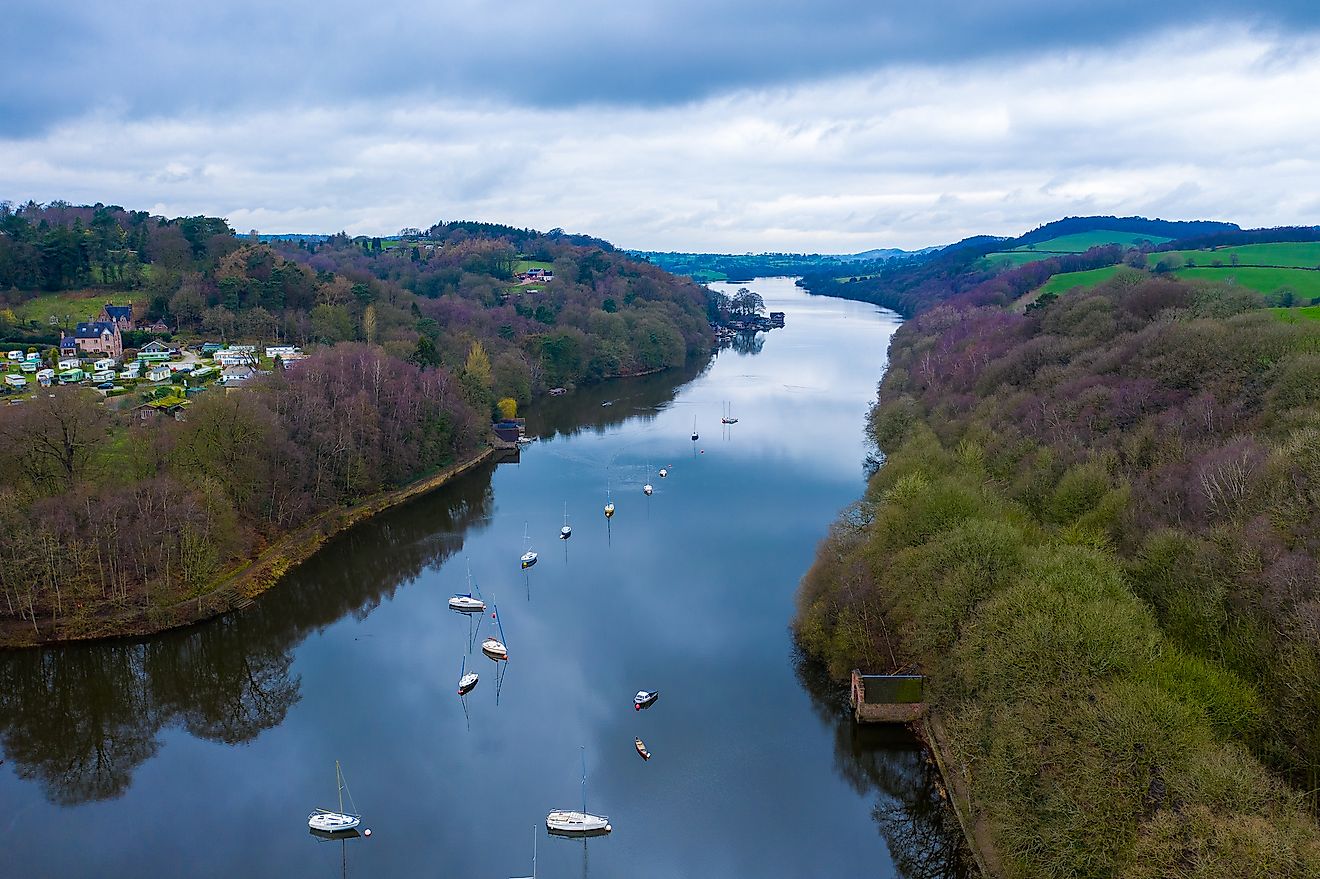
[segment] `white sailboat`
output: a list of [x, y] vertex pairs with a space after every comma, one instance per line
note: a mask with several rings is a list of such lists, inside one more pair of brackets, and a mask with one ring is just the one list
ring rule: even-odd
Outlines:
[[582, 811], [562, 810], [551, 811], [547, 817], [547, 828], [551, 833], [578, 836], [609, 833], [613, 829], [607, 816], [599, 816], [588, 813], [586, 809], [586, 789], [585, 746], [582, 750]]
[[696, 442], [699, 438], [696, 426], [696, 418], [694, 415], [694, 424], [691, 436], [691, 441]]
[[482, 642], [481, 649], [486, 656], [495, 661], [507, 661], [508, 653], [504, 640], [504, 634], [502, 628], [502, 621], [498, 614], [498, 605], [493, 605], [493, 615], [496, 619], [499, 629], [500, 637], [489, 636]]
[[448, 601], [449, 608], [461, 613], [475, 613], [484, 612], [486, 605], [481, 599], [473, 597], [473, 585], [469, 563], [467, 571], [468, 592], [464, 593], [455, 593]]
[[309, 816], [308, 823], [310, 829], [322, 833], [339, 833], [356, 829], [360, 822], [360, 818], [349, 791], [350, 806], [355, 810], [351, 813], [345, 813], [343, 806], [343, 795], [347, 787], [343, 777], [339, 761], [336, 761], [336, 772], [339, 804], [338, 811], [334, 811], [323, 809], [317, 809]]
[[560, 532], [560, 539], [566, 540], [570, 538], [572, 533], [572, 529], [568, 522], [566, 507], [566, 502], [564, 508], [564, 522]]
[[658, 475], [662, 478], [666, 478], [668, 474], [667, 468], [659, 468]]
[[612, 501], [608, 487], [607, 489], [607, 501], [604, 507], [604, 514], [607, 519], [611, 519], [615, 512], [615, 506]]
[[475, 688], [479, 680], [479, 675], [475, 671], [471, 673], [467, 673], [465, 669], [465, 661], [466, 657], [464, 655], [458, 685], [458, 692], [460, 696], [466, 695], [470, 691]]
[[[652, 495], [653, 491], [653, 486], [648, 479], [647, 483], [643, 485], [643, 490], [644, 494], [648, 496]], [[650, 472], [649, 463], [648, 465], [648, 478]]]
[[727, 402], [724, 404], [725, 412], [721, 419], [722, 424], [728, 425], [735, 424], [739, 421], [737, 418], [733, 416], [731, 402]]
[[526, 521], [525, 528], [524, 537], [527, 548], [521, 558], [521, 565], [522, 569], [526, 569], [536, 564], [539, 555], [531, 549], [529, 536]]

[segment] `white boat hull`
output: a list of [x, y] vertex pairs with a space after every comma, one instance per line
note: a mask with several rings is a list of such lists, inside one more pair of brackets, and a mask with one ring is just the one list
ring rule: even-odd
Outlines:
[[490, 658], [498, 661], [503, 660], [507, 660], [508, 654], [506, 646], [496, 638], [487, 638], [481, 645], [482, 652]]
[[549, 813], [546, 822], [548, 830], [554, 833], [580, 835], [586, 835], [596, 833], [609, 833], [612, 829], [607, 816], [598, 816], [578, 811], [557, 810]]
[[644, 494], [650, 496], [653, 492], [653, 486], [649, 484], [645, 484], [643, 488]]
[[483, 612], [486, 608], [485, 602], [466, 596], [455, 596], [448, 600], [449, 609], [464, 613], [470, 613]]
[[538, 559], [538, 555], [534, 552], [528, 552], [521, 557], [521, 565], [523, 569], [525, 569], [535, 565]]
[[468, 673], [459, 679], [458, 689], [459, 695], [464, 695], [472, 690], [477, 684], [480, 676], [476, 673]]
[[318, 811], [309, 816], [308, 823], [310, 829], [316, 831], [324, 833], [339, 833], [355, 829], [360, 823], [360, 817], [358, 816], [326, 811]]

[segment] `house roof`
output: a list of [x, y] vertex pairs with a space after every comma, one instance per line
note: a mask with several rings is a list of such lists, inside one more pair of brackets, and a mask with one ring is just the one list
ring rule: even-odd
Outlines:
[[61, 349], [76, 349], [77, 345], [75, 336], [64, 336], [60, 342]]
[[109, 319], [113, 321], [124, 320], [131, 320], [132, 316], [132, 306], [125, 306], [106, 304], [104, 307], [104, 312]]
[[108, 333], [114, 336], [118, 331], [116, 325], [110, 322], [95, 321], [76, 324], [75, 333], [75, 337], [79, 339], [89, 339], [98, 338], [104, 333]]
[[145, 352], [169, 352], [169, 346], [158, 340], [153, 340], [141, 348], [140, 351]]

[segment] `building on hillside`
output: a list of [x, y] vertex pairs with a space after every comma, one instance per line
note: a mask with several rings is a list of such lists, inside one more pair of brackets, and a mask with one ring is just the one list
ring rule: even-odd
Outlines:
[[222, 384], [229, 386], [239, 384], [248, 380], [256, 374], [256, 370], [251, 365], [232, 365], [224, 367], [220, 380]]
[[139, 328], [146, 332], [159, 335], [170, 334], [171, 330], [167, 324], [163, 320], [159, 319], [153, 323]]
[[153, 382], [163, 381], [169, 379], [171, 375], [171, 371], [168, 365], [164, 364], [158, 364], [151, 367], [146, 374], [147, 380]]
[[104, 322], [113, 323], [118, 326], [121, 332], [131, 331], [135, 329], [132, 310], [132, 302], [127, 305], [114, 305], [108, 302], [104, 306], [100, 320]]
[[254, 366], [257, 362], [257, 358], [256, 354], [252, 352], [227, 350], [214, 353], [213, 357], [214, 361], [223, 366], [244, 366], [242, 365]]
[[[123, 348], [122, 336], [118, 325], [112, 322], [95, 321], [77, 324], [73, 336], [76, 350], [84, 354], [102, 354], [117, 359], [122, 358]], [[64, 336], [61, 340], [61, 351], [66, 349]]]
[[61, 339], [59, 345], [59, 353], [61, 357], [77, 357], [78, 347], [75, 336], [61, 333]]
[[294, 358], [302, 354], [301, 349], [296, 346], [289, 346], [267, 346], [265, 349], [265, 355], [267, 359], [272, 359], [280, 357], [285, 359]]

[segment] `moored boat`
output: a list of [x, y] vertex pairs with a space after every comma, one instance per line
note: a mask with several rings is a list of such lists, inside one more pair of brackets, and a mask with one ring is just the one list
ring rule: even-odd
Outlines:
[[638, 736], [635, 740], [635, 748], [644, 761], [649, 761], [651, 754], [641, 739]]
[[[308, 823], [309, 829], [315, 832], [326, 834], [339, 834], [354, 830], [358, 827], [361, 819], [354, 806], [354, 812], [346, 813], [343, 807], [343, 794], [347, 787], [343, 777], [339, 761], [336, 761], [336, 773], [339, 803], [338, 811], [317, 809], [309, 816]], [[350, 793], [350, 804], [352, 804], [352, 798]]]
[[659, 691], [649, 691], [641, 690], [635, 695], [634, 700], [635, 708], [639, 710], [650, 707], [658, 699]]
[[460, 696], [465, 695], [473, 689], [478, 684], [479, 676], [477, 672], [467, 673], [465, 670], [465, 658], [464, 656], [461, 668], [460, 677], [458, 684], [458, 692]]
[[571, 810], [554, 810], [549, 813], [546, 820], [547, 828], [552, 834], [576, 836], [602, 835], [610, 832], [612, 827], [607, 816], [599, 816], [586, 812], [586, 787], [585, 748], [582, 747], [582, 807], [581, 811]]
[[492, 615], [496, 620], [499, 627], [500, 637], [490, 636], [483, 640], [481, 647], [482, 652], [489, 658], [496, 661], [506, 661], [508, 657], [508, 651], [504, 639], [504, 635], [502, 627], [502, 621], [498, 614], [498, 607], [494, 604]]

